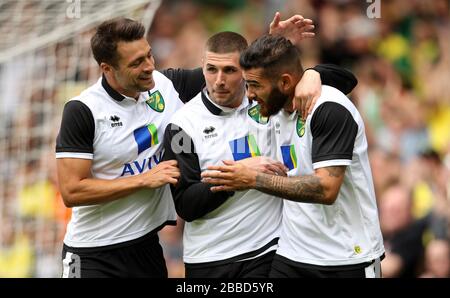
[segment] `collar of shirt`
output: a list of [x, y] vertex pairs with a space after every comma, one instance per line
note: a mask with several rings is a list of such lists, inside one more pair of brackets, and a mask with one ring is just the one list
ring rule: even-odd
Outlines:
[[119, 102], [121, 102], [125, 100], [127, 101], [131, 101], [135, 103], [144, 101], [148, 98], [144, 95], [148, 93], [142, 92], [139, 94], [139, 98], [136, 100], [135, 98], [124, 95], [115, 90], [107, 81], [105, 76], [103, 74], [102, 76], [102, 80], [101, 82], [103, 87], [110, 97]]
[[230, 114], [248, 107], [249, 103], [249, 101], [247, 97], [245, 95], [241, 103], [238, 107], [234, 108], [225, 107], [217, 104], [209, 97], [206, 87], [202, 90], [202, 99], [209, 111], [215, 115], [225, 115]]
[[296, 110], [293, 112], [287, 112], [286, 110], [282, 109], [281, 108], [281, 112], [283, 116], [290, 120], [291, 120], [295, 119], [298, 114], [298, 111]]

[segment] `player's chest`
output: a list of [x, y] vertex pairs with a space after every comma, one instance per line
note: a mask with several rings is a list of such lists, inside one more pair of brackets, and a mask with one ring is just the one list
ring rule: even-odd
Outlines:
[[124, 108], [120, 107], [115, 109], [113, 108], [98, 114], [95, 120], [96, 127], [94, 141], [94, 158], [96, 153], [104, 159], [108, 159], [112, 162], [116, 162], [120, 164], [124, 162], [136, 160], [138, 156], [145, 152], [149, 156], [154, 154], [160, 146], [165, 129], [169, 121], [169, 117], [168, 113], [158, 112], [143, 104], [140, 104], [133, 107]]
[[296, 175], [309, 174], [311, 171], [311, 152], [312, 138], [308, 121], [304, 121], [298, 116], [293, 117], [280, 117], [273, 119], [273, 123], [276, 141], [277, 153], [278, 160], [282, 162], [290, 171], [289, 175]]

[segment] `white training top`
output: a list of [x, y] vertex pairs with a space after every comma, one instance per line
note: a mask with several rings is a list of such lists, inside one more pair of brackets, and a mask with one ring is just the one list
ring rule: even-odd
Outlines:
[[[157, 165], [161, 160], [163, 155], [162, 138], [170, 117], [183, 105], [171, 81], [161, 73], [154, 71], [155, 87], [148, 92], [142, 92], [138, 100], [121, 95], [111, 88], [103, 78], [66, 104], [59, 136], [57, 142], [56, 158], [76, 158], [92, 160], [92, 178], [112, 180], [135, 175], [147, 171]], [[120, 199], [106, 203], [88, 206], [74, 207], [64, 240], [65, 244], [72, 247], [99, 247], [123, 242], [139, 238], [168, 224], [175, 224], [176, 215], [169, 186], [168, 185], [155, 189], [143, 189]]]
[[334, 266], [358, 264], [376, 259], [384, 253], [383, 241], [379, 223], [376, 201], [367, 151], [367, 144], [363, 120], [356, 108], [345, 95], [333, 87], [323, 86], [321, 95], [313, 111], [304, 125], [297, 113], [290, 114], [282, 111], [271, 119], [274, 123], [278, 146], [279, 159], [290, 168], [289, 176], [313, 175], [315, 169], [331, 166], [346, 166], [345, 177], [338, 196], [333, 205], [302, 203], [284, 200], [282, 230], [277, 254], [297, 262], [325, 266]]
[[[234, 258], [238, 256], [237, 260], [241, 260], [251, 258], [271, 250], [275, 250], [281, 222], [282, 200], [260, 192], [256, 190], [249, 190], [236, 192], [221, 205], [202, 217], [185, 223], [183, 240], [184, 250], [184, 262], [194, 264], [220, 261]], [[223, 160], [239, 160], [253, 156], [264, 156], [276, 158], [275, 142], [272, 129], [269, 122], [259, 116], [259, 105], [250, 105], [246, 96], [241, 105], [235, 109], [219, 109], [217, 114], [212, 113], [205, 105], [214, 105], [207, 96], [200, 93], [173, 116], [171, 123], [180, 127], [192, 139], [198, 159], [199, 165], [201, 171], [207, 170], [208, 165], [221, 165]]]

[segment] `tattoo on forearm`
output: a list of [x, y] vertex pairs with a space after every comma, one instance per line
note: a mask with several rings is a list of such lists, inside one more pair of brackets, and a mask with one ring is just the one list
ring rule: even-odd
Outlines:
[[258, 173], [256, 180], [256, 189], [266, 193], [284, 198], [293, 201], [311, 203], [324, 203], [325, 199], [324, 190], [320, 182], [320, 178], [315, 176], [284, 177], [265, 174], [263, 173]]

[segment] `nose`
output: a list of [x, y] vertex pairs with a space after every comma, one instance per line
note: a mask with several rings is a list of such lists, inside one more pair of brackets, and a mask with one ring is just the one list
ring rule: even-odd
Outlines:
[[256, 96], [256, 95], [251, 88], [247, 86], [246, 90], [246, 94], [247, 98], [251, 99], [252, 100], [257, 97]]
[[225, 84], [225, 77], [222, 71], [220, 71], [217, 73], [217, 77], [215, 82], [216, 86], [221, 86]]
[[144, 70], [146, 72], [150, 72], [150, 73], [154, 71], [155, 69], [155, 65], [154, 61], [153, 56], [152, 57], [148, 57], [145, 59]]

